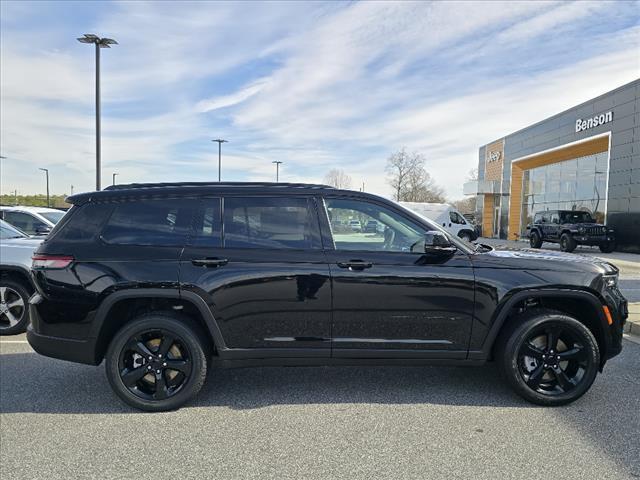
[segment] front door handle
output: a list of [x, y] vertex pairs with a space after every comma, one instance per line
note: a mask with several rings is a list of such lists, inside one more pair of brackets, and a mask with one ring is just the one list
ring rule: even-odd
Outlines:
[[373, 263], [360, 260], [351, 260], [346, 262], [337, 262], [337, 265], [341, 268], [347, 268], [350, 270], [362, 270], [373, 267]]
[[228, 263], [228, 259], [210, 258], [205, 258], [201, 259], [194, 259], [190, 262], [195, 266], [199, 266], [210, 267], [214, 268], [226, 265]]

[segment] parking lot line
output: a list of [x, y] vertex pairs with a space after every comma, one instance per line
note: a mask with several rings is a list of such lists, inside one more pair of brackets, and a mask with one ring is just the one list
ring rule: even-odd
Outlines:
[[29, 342], [25, 340], [7, 340], [5, 341], [0, 341], [0, 344], [26, 344]]

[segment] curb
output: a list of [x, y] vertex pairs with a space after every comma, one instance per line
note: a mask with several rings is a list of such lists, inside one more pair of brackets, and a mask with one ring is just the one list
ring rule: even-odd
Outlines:
[[629, 303], [628, 307], [629, 309], [629, 315], [626, 322], [624, 326], [623, 332], [629, 335], [634, 335], [640, 337], [640, 302], [636, 302], [632, 303]]

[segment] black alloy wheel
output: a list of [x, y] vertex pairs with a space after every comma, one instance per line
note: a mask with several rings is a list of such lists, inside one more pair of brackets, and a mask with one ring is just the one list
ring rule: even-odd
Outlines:
[[602, 253], [612, 253], [615, 249], [615, 242], [611, 240], [604, 242], [599, 245], [599, 248]]
[[163, 312], [144, 315], [127, 324], [116, 334], [109, 347], [106, 357], [106, 370], [108, 379], [113, 389], [127, 404], [143, 410], [152, 411], [171, 410], [177, 408], [195, 396], [204, 383], [207, 370], [207, 348], [203, 346], [206, 335], [199, 326], [186, 317]]
[[530, 234], [530, 246], [533, 248], [540, 248], [542, 244], [542, 242], [539, 234], [535, 231]]
[[22, 284], [3, 278], [0, 281], [0, 335], [12, 335], [24, 332], [29, 322], [29, 306], [28, 308], [29, 293]]
[[147, 400], [164, 400], [178, 393], [187, 382], [191, 374], [192, 364], [189, 351], [177, 335], [165, 329], [158, 329], [139, 333], [132, 336], [121, 351], [119, 359], [119, 369], [120, 379], [128, 390], [135, 395]]
[[541, 309], [533, 309], [519, 317], [515, 328], [501, 340], [500, 365], [507, 380], [518, 394], [531, 402], [547, 406], [560, 405], [572, 402], [584, 394], [590, 388], [597, 374], [600, 359], [598, 345], [591, 331], [577, 320], [561, 312]]

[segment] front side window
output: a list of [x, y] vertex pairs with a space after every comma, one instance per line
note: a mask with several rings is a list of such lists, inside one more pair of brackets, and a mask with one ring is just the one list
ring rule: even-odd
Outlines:
[[[424, 240], [426, 230], [421, 226], [388, 208], [374, 203], [350, 199], [335, 199], [327, 198], [326, 205], [336, 250], [380, 251], [397, 252], [410, 252]], [[354, 225], [375, 225], [375, 228], [354, 228]]]
[[311, 203], [307, 198], [290, 197], [226, 197], [224, 201], [224, 247], [229, 248], [304, 249], [313, 249], [320, 248], [319, 241], [319, 231], [317, 215]]
[[32, 215], [26, 213], [14, 211], [5, 211], [4, 216], [5, 221], [30, 235], [34, 235], [44, 231], [50, 227]]
[[452, 211], [449, 212], [450, 220], [453, 223], [460, 224], [464, 224], [466, 223], [463, 217], [456, 212]]
[[169, 246], [179, 246], [184, 245], [195, 212], [198, 208], [198, 200], [194, 199], [152, 199], [116, 204], [110, 217], [103, 230], [101, 237], [105, 242], [114, 244]]

